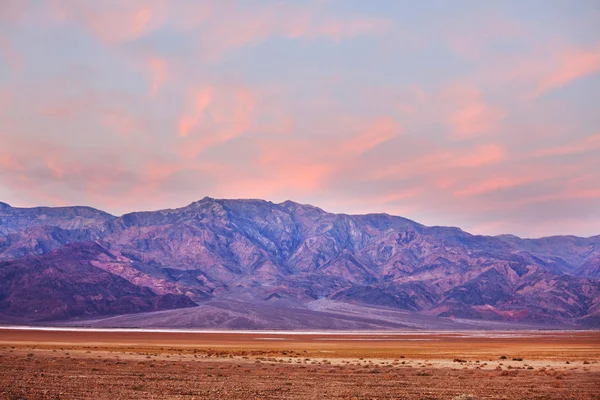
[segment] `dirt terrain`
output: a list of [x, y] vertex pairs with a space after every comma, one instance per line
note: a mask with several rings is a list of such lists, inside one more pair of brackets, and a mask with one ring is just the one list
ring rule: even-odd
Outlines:
[[165, 399], [435, 399], [600, 399], [600, 333], [596, 331], [570, 332], [482, 332], [326, 333], [136, 332], [60, 331], [0, 329], [0, 399], [137, 399], [142, 398]]

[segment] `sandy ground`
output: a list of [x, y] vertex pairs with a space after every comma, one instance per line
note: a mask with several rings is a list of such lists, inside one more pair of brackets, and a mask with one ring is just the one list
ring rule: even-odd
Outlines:
[[469, 332], [435, 333], [427, 332], [348, 334], [187, 333], [165, 332], [97, 332], [0, 329], [0, 399], [7, 399], [136, 399], [140, 398], [233, 399], [452, 399], [458, 396], [486, 399], [600, 399], [600, 332]]

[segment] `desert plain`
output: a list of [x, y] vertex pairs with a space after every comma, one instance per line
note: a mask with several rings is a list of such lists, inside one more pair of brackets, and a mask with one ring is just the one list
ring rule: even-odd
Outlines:
[[112, 330], [52, 330], [0, 328], [0, 399], [471, 399], [600, 399], [600, 335], [599, 331], [418, 332], [199, 332]]

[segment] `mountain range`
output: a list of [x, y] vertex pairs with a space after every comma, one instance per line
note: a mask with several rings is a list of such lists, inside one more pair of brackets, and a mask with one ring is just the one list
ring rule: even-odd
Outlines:
[[487, 236], [473, 235], [454, 227], [426, 226], [402, 217], [383, 214], [352, 215], [328, 213], [317, 207], [288, 201], [278, 204], [261, 200], [221, 200], [207, 197], [182, 208], [130, 213], [119, 217], [88, 207], [56, 207], [16, 208], [0, 202], [0, 322], [15, 324], [67, 324], [71, 325], [287, 329], [312, 329], [491, 328], [515, 326], [577, 328], [600, 328], [600, 237], [558, 236], [526, 240], [512, 235]]

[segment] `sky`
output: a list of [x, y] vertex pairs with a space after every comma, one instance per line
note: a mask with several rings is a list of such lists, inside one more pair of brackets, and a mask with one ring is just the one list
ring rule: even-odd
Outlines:
[[527, 238], [567, 233], [585, 237], [600, 234], [600, 2], [593, 0], [446, 1], [360, 0], [268, 1], [116, 0], [1, 0], [0, 5], [0, 200], [19, 207], [89, 205], [117, 215], [133, 211], [180, 207], [207, 196], [218, 198], [260, 198], [276, 202], [290, 200], [316, 205], [328, 211], [356, 214], [379, 212], [400, 215], [428, 225], [452, 225], [477, 234], [513, 233]]

